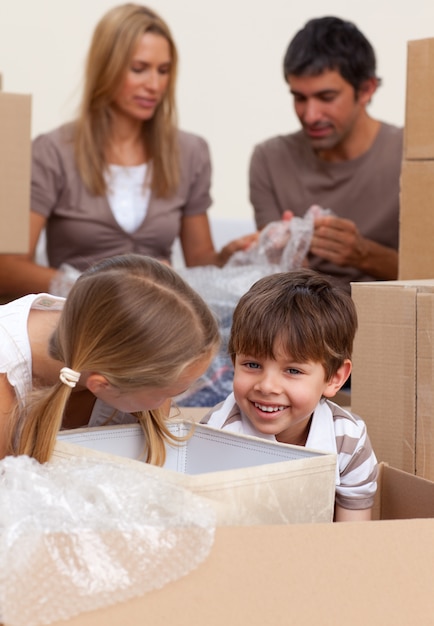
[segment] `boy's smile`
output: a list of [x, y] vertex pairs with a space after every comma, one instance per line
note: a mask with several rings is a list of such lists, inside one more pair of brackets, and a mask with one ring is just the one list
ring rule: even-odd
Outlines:
[[234, 393], [237, 404], [256, 429], [262, 433], [275, 435], [278, 441], [300, 445], [304, 444], [307, 436], [311, 416], [322, 396], [332, 397], [337, 391], [334, 381], [325, 381], [325, 371], [322, 364], [310, 361], [305, 363], [296, 363], [280, 349], [276, 349], [274, 358], [237, 354], [235, 360], [234, 383]]
[[264, 412], [270, 412], [270, 413], [284, 410], [287, 407], [283, 406], [268, 406], [264, 404], [255, 403], [256, 407]]

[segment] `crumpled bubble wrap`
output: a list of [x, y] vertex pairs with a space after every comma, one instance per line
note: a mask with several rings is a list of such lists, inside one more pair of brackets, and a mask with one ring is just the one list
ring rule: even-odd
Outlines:
[[269, 223], [260, 233], [257, 242], [250, 246], [247, 250], [235, 252], [224, 267], [231, 267], [251, 265], [260, 265], [268, 268], [268, 273], [295, 269], [301, 266], [308, 251], [312, 237], [315, 217], [325, 212], [321, 207], [314, 205], [308, 210], [303, 218], [298, 217]]
[[196, 568], [209, 554], [214, 538], [216, 520], [214, 510], [205, 500], [187, 490], [143, 474], [132, 467], [88, 458], [73, 458], [52, 464], [40, 464], [27, 456], [7, 457], [0, 462], [0, 619], [9, 626], [37, 626], [71, 618], [77, 614], [121, 602], [159, 588]]
[[50, 282], [49, 293], [57, 296], [66, 297], [78, 278], [82, 273], [67, 263], [62, 263]]
[[221, 338], [221, 347], [206, 373], [188, 390], [176, 398], [178, 406], [197, 406], [212, 407], [225, 399], [232, 390], [233, 367], [227, 350], [233, 311], [241, 296], [259, 279], [270, 274], [297, 269], [302, 266], [308, 252], [312, 238], [315, 218], [325, 215], [330, 215], [331, 211], [315, 204], [306, 211], [304, 216], [270, 223], [260, 232], [258, 240], [246, 250], [236, 252], [222, 268], [210, 266], [179, 269], [179, 273], [204, 299], [218, 318]]
[[258, 280], [264, 276], [301, 267], [308, 252], [312, 236], [315, 217], [331, 213], [314, 204], [308, 211], [303, 218], [295, 217], [289, 220], [283, 220], [270, 223], [260, 232], [258, 240], [247, 249], [236, 252], [222, 268], [215, 266], [205, 266], [179, 269], [179, 273], [207, 302], [218, 314], [223, 315], [227, 312], [231, 312], [241, 296]]

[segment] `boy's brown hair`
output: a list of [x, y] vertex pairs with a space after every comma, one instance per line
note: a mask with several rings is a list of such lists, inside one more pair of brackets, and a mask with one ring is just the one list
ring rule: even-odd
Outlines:
[[307, 269], [300, 269], [271, 275], [258, 280], [240, 300], [235, 308], [228, 347], [233, 362], [236, 354], [273, 358], [277, 343], [297, 362], [311, 361], [321, 363], [324, 367], [327, 381], [333, 376], [346, 359], [351, 359], [354, 338], [357, 327], [357, 315], [354, 303], [348, 294], [317, 272]]

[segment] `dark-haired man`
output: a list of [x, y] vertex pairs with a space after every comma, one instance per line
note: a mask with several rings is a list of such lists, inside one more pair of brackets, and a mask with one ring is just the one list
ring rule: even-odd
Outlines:
[[257, 227], [261, 229], [268, 223], [289, 215], [302, 216], [311, 205], [318, 205], [333, 212], [331, 216], [317, 217], [309, 257], [309, 266], [328, 275], [347, 289], [351, 281], [386, 279], [397, 279], [398, 268], [399, 214], [399, 183], [402, 155], [402, 129], [372, 118], [366, 110], [380, 82], [376, 74], [376, 58], [371, 44], [353, 23], [334, 17], [312, 19], [292, 38], [284, 58], [284, 75], [293, 97], [295, 111], [303, 128], [296, 133], [274, 137], [256, 146], [250, 162], [250, 197], [254, 210]]

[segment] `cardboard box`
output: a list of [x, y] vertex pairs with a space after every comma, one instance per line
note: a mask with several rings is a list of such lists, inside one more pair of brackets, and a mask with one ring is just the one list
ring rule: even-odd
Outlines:
[[427, 516], [434, 517], [434, 484], [383, 466], [380, 473], [380, 499], [385, 515], [420, 517], [415, 519], [352, 523], [235, 527], [218, 527], [210, 555], [196, 570], [156, 591], [152, 591], [140, 597], [102, 609], [81, 614], [61, 622], [55, 622], [52, 626], [117, 626], [124, 623], [130, 626], [190, 626], [200, 624], [211, 626], [252, 626], [300, 624], [306, 626], [328, 625], [345, 626], [432, 624], [434, 620], [434, 600], [432, 580], [432, 564], [434, 560], [434, 519], [419, 519]]
[[167, 458], [163, 468], [150, 466], [138, 460], [143, 456], [145, 441], [141, 427], [137, 425], [76, 429], [59, 433], [54, 458], [73, 456], [91, 456], [108, 459], [115, 463], [128, 462], [143, 473], [155, 475], [160, 479], [179, 485], [207, 499], [216, 511], [218, 525], [262, 524], [328, 522], [333, 519], [336, 475], [336, 455], [220, 430], [206, 425], [183, 422], [171, 425], [171, 431], [179, 437], [191, 436], [179, 445], [167, 446]]
[[388, 463], [395, 468], [433, 480], [434, 474], [434, 279], [416, 281], [390, 281], [352, 284], [352, 296], [357, 308], [359, 325], [354, 344], [352, 386], [351, 394], [353, 411], [365, 420], [372, 443], [378, 459]]
[[434, 119], [432, 114], [434, 101], [434, 37], [420, 40], [409, 41], [407, 45], [407, 78], [404, 147], [404, 158], [412, 160], [429, 159], [434, 159]]
[[406, 105], [404, 137], [404, 158], [401, 177], [400, 215], [399, 269], [398, 276], [399, 280], [434, 278], [434, 255], [432, 243], [434, 239], [434, 120], [432, 113], [434, 106], [434, 38], [408, 42]]
[[434, 482], [410, 474], [401, 470], [391, 467], [384, 463], [380, 463], [378, 485], [373, 514], [373, 520], [404, 520], [413, 519], [434, 518]]
[[24, 95], [5, 93], [0, 93], [0, 243], [0, 253], [28, 253], [29, 241], [31, 146], [31, 99], [29, 95]]
[[[400, 204], [399, 280], [434, 278], [434, 160], [416, 161], [405, 160], [402, 166]], [[434, 111], [434, 99], [432, 103]]]

